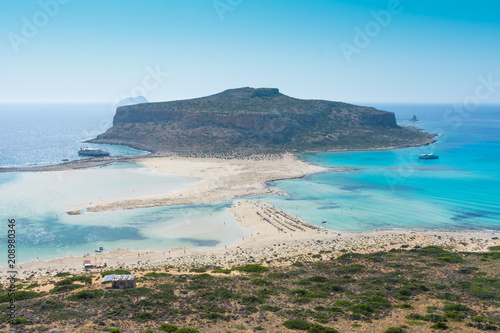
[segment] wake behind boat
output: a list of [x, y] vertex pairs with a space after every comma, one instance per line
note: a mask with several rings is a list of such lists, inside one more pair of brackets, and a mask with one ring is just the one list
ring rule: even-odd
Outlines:
[[429, 154], [423, 154], [419, 155], [419, 159], [438, 159], [439, 157], [438, 155], [434, 155], [433, 153]]
[[101, 149], [95, 148], [80, 148], [81, 149], [77, 153], [81, 156], [100, 157], [104, 156], [108, 156], [111, 154]]

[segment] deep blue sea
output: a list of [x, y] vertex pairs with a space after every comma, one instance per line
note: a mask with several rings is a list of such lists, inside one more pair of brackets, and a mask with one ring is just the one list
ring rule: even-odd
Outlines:
[[[500, 230], [500, 106], [490, 105], [460, 113], [451, 110], [451, 105], [423, 105], [380, 104], [371, 106], [395, 113], [400, 125], [412, 125], [438, 135], [437, 143], [429, 146], [379, 151], [333, 152], [301, 155], [308, 162], [324, 166], [354, 168], [350, 171], [328, 171], [301, 179], [277, 181], [269, 184], [289, 194], [256, 197], [299, 216], [307, 221], [339, 231], [369, 231], [381, 229]], [[188, 186], [196, 180], [188, 178], [160, 175], [143, 170], [137, 165], [123, 163], [107, 167], [74, 171], [31, 173], [0, 173], [0, 221], [0, 235], [7, 235], [7, 218], [17, 219], [18, 254], [20, 262], [68, 256], [80, 256], [102, 246], [107, 250], [119, 248], [167, 250], [178, 247], [223, 247], [246, 235], [246, 231], [239, 226], [227, 209], [231, 202], [209, 205], [194, 205], [178, 207], [162, 207], [70, 216], [65, 213], [69, 207], [88, 201], [142, 196], [151, 193], [168, 193]], [[121, 146], [84, 144], [84, 140], [94, 137], [111, 126], [114, 111], [105, 105], [0, 105], [0, 167], [57, 164], [63, 159], [78, 160], [77, 149], [85, 146], [102, 147], [115, 155], [135, 155], [147, 153]], [[433, 152], [441, 157], [436, 160], [418, 160], [418, 154]], [[408, 121], [414, 114], [420, 121], [413, 123]], [[6, 262], [0, 249], [0, 266]]]
[[80, 105], [4, 105], [0, 105], [0, 167], [9, 167], [16, 166], [23, 167], [49, 165], [60, 163], [63, 159], [75, 160], [79, 159], [78, 149], [88, 147], [102, 148], [114, 155], [143, 155], [149, 153], [122, 146], [114, 145], [89, 144], [84, 141], [95, 137], [99, 134], [104, 132], [111, 127], [115, 109], [111, 109], [109, 105], [100, 104]]

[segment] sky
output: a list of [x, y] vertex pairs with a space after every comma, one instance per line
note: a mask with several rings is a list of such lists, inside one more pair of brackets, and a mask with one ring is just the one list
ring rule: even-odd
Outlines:
[[108, 103], [132, 96], [143, 95], [150, 101], [166, 101], [204, 96], [239, 87], [275, 87], [288, 96], [311, 99], [323, 99], [356, 103], [500, 103], [500, 2], [496, 0], [471, 1], [387, 0], [350, 0], [340, 1], [318, 0], [185, 0], [2, 0], [0, 4], [0, 103]]

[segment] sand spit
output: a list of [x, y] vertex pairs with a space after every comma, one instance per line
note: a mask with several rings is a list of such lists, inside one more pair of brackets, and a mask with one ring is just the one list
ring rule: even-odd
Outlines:
[[82, 204], [70, 208], [68, 214], [78, 214], [82, 211], [95, 212], [164, 206], [206, 203], [215, 203], [235, 198], [251, 195], [272, 193], [265, 183], [270, 181], [303, 177], [309, 174], [325, 171], [330, 169], [308, 164], [291, 154], [286, 154], [275, 158], [257, 159], [233, 159], [199, 158], [168, 157], [150, 158], [135, 161], [144, 165], [147, 169], [158, 173], [197, 178], [198, 182], [189, 188], [165, 195], [151, 196], [129, 199], [100, 201], [89, 204]]

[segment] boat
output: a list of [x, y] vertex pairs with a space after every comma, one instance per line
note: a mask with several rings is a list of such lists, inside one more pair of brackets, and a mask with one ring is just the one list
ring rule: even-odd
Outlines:
[[326, 219], [325, 219], [320, 222], [322, 223], [326, 223]]
[[99, 250], [95, 250], [96, 253], [100, 253], [103, 252], [103, 247], [99, 247]]
[[78, 152], [79, 155], [82, 156], [99, 157], [104, 156], [108, 156], [111, 154], [101, 149], [95, 148], [80, 148], [80, 149]]
[[419, 155], [419, 159], [438, 159], [439, 157], [438, 155], [434, 155], [433, 153], [429, 154], [423, 154]]

